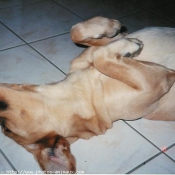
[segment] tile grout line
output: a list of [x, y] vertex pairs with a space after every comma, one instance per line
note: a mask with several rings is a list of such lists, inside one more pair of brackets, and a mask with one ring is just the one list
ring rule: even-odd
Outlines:
[[39, 1], [34, 2], [36, 1], [32, 2], [30, 2], [19, 4], [14, 5], [6, 7], [0, 8], [0, 10], [7, 9], [7, 8], [11, 8], [21, 6], [27, 4], [37, 3], [42, 1], [46, 1], [44, 0], [37, 0]]
[[22, 46], [25, 46], [27, 44], [23, 43], [25, 44], [21, 44], [14, 46], [2, 49], [0, 49], [0, 53], [2, 51], [4, 51], [15, 48]]
[[160, 152], [156, 154], [150, 158], [140, 164], [131, 170], [126, 173], [127, 174], [131, 174], [131, 173], [145, 165], [145, 164], [149, 162], [155, 158], [162, 154], [162, 152]]
[[[124, 124], [125, 123], [135, 131], [141, 136], [145, 139], [155, 147], [160, 151], [162, 151], [163, 154], [163, 151], [156, 145], [147, 138], [137, 130], [128, 123], [127, 122], [123, 120]], [[167, 148], [165, 149], [167, 150], [173, 147], [174, 145], [175, 147], [175, 143], [174, 143]]]
[[168, 3], [170, 2], [166, 3], [160, 4], [156, 6], [152, 7], [144, 8], [144, 7], [140, 5], [136, 5], [138, 4], [132, 2], [129, 0], [127, 0], [127, 2], [133, 5], [135, 5], [143, 9], [147, 10], [160, 7], [161, 6], [167, 5], [171, 3], [173, 2]]
[[127, 122], [123, 120], [124, 123], [126, 124], [136, 132], [150, 143], [159, 150], [162, 151], [158, 148], [160, 147], [158, 147], [148, 139], [142, 134], [133, 127], [128, 123]]
[[[160, 5], [148, 8], [145, 8], [138, 5], [137, 6], [143, 9], [144, 9], [143, 12], [146, 11], [155, 15], [158, 15], [160, 17], [173, 23], [175, 23], [175, 21], [173, 21], [168, 18], [167, 18], [164, 16], [160, 14], [158, 14], [152, 11], [152, 9], [161, 7], [162, 6], [169, 5], [173, 3], [171, 2], [169, 3], [160, 4]], [[128, 0], [126, 1], [129, 2], [131, 4], [136, 5], [136, 4], [131, 2]]]
[[[122, 15], [118, 17], [117, 18], [117, 19], [125, 17], [136, 14], [142, 12], [147, 11], [147, 10], [141, 7], [136, 5], [129, 2], [129, 3], [138, 7], [142, 9], [137, 12], [129, 13], [131, 14]], [[53, 1], [68, 11], [75, 15], [83, 20], [87, 20], [87, 19], [80, 16], [74, 12], [67, 8], [63, 5], [62, 5], [59, 3], [53, 0]], [[89, 17], [88, 19], [90, 19]], [[128, 2], [128, 1], [127, 0], [127, 2]]]
[[39, 39], [35, 41], [27, 42], [28, 44], [32, 44], [38, 42], [49, 39], [60, 36], [70, 33], [70, 31], [66, 31], [68, 32], [63, 32], [63, 33], [52, 36], [47, 37], [45, 38]]
[[164, 19], [173, 23], [174, 25], [175, 21], [173, 21], [168, 18], [167, 18], [164, 16], [160, 14], [156, 13], [150, 10], [153, 10], [151, 9], [146, 10], [150, 13], [151, 13], [160, 17]]
[[68, 75], [53, 63], [49, 60], [43, 55], [39, 52], [33, 47], [22, 38], [16, 34], [16, 33], [3, 23], [0, 21], [0, 25], [1, 23], [3, 25], [15, 35], [22, 40], [25, 44], [26, 45], [28, 46], [36, 52], [41, 56], [48, 62], [53, 66], [59, 70], [59, 71], [65, 75]]
[[[24, 44], [20, 44], [15, 46], [7, 47], [9, 48], [0, 49], [0, 51], [3, 51], [11, 49], [22, 46], [27, 45], [28, 45], [42, 41], [56, 37], [68, 34], [69, 33], [71, 32], [69, 31], [67, 32], [66, 32], [52, 36], [44, 38], [34, 41], [29, 42], [25, 42]], [[19, 40], [20, 38], [24, 43], [24, 40], [23, 40], [17, 35], [14, 33], [12, 33], [16, 35], [15, 36], [19, 37]], [[9, 30], [8, 27], [7, 29]]]
[[167, 156], [166, 151], [167, 151], [173, 147], [175, 146], [175, 143], [174, 143], [168, 147], [165, 149], [167, 150], [162, 150], [152, 142], [142, 134], [133, 127], [128, 123], [127, 122], [123, 120], [124, 123], [126, 124], [136, 132], [142, 137], [146, 140], [156, 148], [160, 151], [160, 152], [148, 159], [142, 163], [131, 170], [127, 173], [125, 174], [129, 174], [133, 172], [134, 171], [147, 163], [157, 157], [161, 154], [163, 154], [168, 158], [175, 163], [175, 160], [168, 155]]
[[[154, 159], [160, 155], [163, 154], [167, 157], [172, 161], [175, 163], [175, 160], [173, 159], [164, 152], [160, 152], [156, 154], [150, 158], [140, 164], [131, 170], [126, 173], [127, 174], [131, 174], [131, 173], [145, 165], [147, 163]], [[174, 145], [175, 147], [175, 143], [173, 144], [167, 148], [167, 150], [173, 147]]]
[[27, 45], [31, 48], [41, 56], [52, 65], [56, 68], [62, 73], [65, 75], [68, 75], [63, 71], [57, 66], [48, 59], [38, 51], [33, 47], [31, 45]]
[[[175, 21], [173, 21], [168, 18], [167, 18], [164, 16], [151, 11], [152, 9], [156, 8], [156, 7], [150, 8], [144, 8], [138, 5], [137, 6], [141, 8], [142, 8], [142, 10], [138, 12], [132, 13], [127, 15], [121, 16], [116, 19], [118, 19], [126, 17], [140, 13], [144, 12], [148, 12], [154, 15], [156, 15], [168, 21], [173, 23], [174, 25]], [[132, 3], [127, 0], [127, 2], [133, 5], [137, 5], [136, 4]], [[160, 7], [164, 5], [160, 5], [156, 6], [159, 7]], [[169, 3], [165, 3], [167, 4], [163, 4], [166, 5], [171, 4]]]
[[131, 2], [128, 0], [126, 0], [126, 2], [134, 6], [136, 6], [144, 10], [147, 10], [143, 7], [138, 5], [138, 4]]
[[130, 13], [125, 15], [118, 16], [117, 19], [118, 21], [118, 19], [130, 16], [140, 13], [147, 11], [148, 10], [143, 9], [141, 10], [140, 10], [137, 12]]
[[165, 148], [167, 149], [163, 151], [163, 154], [173, 161], [175, 164], [175, 159], [171, 158], [166, 152], [167, 151], [173, 147], [175, 146], [175, 143], [174, 143], [171, 145], [167, 148]]
[[0, 147], [0, 152], [2, 155], [12, 168], [13, 170], [13, 171], [17, 172], [17, 170], [11, 162], [4, 153]]
[[[148, 12], [152, 14], [152, 15], [156, 15], [164, 19], [165, 20], [166, 20], [174, 24], [175, 22], [159, 14], [153, 12], [149, 9], [144, 9], [144, 10], [131, 14], [120, 17], [119, 17], [116, 19], [121, 19], [126, 17], [138, 14], [144, 12], [142, 13], [147, 12]], [[133, 33], [133, 32], [132, 31], [132, 33]]]
[[86, 19], [80, 16], [69, 9], [57, 2], [58, 1], [53, 0], [52, 1], [66, 10], [80, 18], [80, 19], [85, 20], [86, 20]]
[[144, 9], [142, 10], [141, 10], [137, 12], [135, 12], [128, 14], [118, 17], [117, 16], [117, 20], [121, 18], [123, 18], [134, 15], [144, 12], [148, 11]]

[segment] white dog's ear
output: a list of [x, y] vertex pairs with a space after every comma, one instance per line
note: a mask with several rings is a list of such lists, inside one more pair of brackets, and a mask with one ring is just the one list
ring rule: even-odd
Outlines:
[[33, 144], [26, 146], [26, 149], [33, 153], [43, 171], [46, 171], [46, 173], [60, 173], [64, 171], [65, 171], [68, 173], [75, 173], [76, 168], [76, 164], [74, 156], [71, 154], [69, 142], [64, 138], [62, 136], [53, 134], [52, 133], [44, 137], [37, 141]]

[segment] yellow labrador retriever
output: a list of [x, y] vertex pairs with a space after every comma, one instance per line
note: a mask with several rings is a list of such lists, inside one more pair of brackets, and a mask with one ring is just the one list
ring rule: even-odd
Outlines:
[[0, 120], [3, 133], [24, 147], [35, 156], [43, 170], [55, 172], [62, 170], [75, 172], [76, 168], [75, 158], [71, 153], [69, 144], [75, 141], [79, 138], [88, 139], [93, 136], [105, 133], [107, 129], [111, 128], [113, 122], [120, 119], [129, 120], [133, 120], [142, 117], [155, 120], [175, 120], [175, 107], [173, 102], [175, 97], [175, 70], [174, 72], [175, 64], [175, 29], [167, 28], [149, 28], [127, 35], [121, 32], [121, 25], [119, 21], [100, 17], [96, 17], [73, 26], [71, 33], [71, 37], [74, 42], [90, 46], [78, 57], [72, 61], [70, 71], [66, 78], [62, 81], [54, 84], [36, 86], [32, 85], [1, 84], [0, 89]]

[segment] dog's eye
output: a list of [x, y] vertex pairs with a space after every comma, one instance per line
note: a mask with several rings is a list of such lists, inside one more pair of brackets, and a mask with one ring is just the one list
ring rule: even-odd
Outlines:
[[7, 132], [11, 132], [11, 130], [10, 130], [6, 127], [4, 127], [4, 131]]
[[3, 123], [2, 125], [4, 132], [11, 132], [11, 130], [9, 130]]

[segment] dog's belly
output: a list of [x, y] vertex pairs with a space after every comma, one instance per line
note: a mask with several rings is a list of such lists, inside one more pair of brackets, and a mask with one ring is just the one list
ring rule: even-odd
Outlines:
[[165, 66], [171, 69], [175, 69], [175, 30], [174, 28], [162, 27], [153, 27], [151, 28], [146, 28], [144, 29], [128, 35], [127, 37], [130, 38], [137, 38], [143, 42], [144, 46], [142, 51], [140, 55], [135, 58], [135, 59], [140, 60], [154, 62]]

